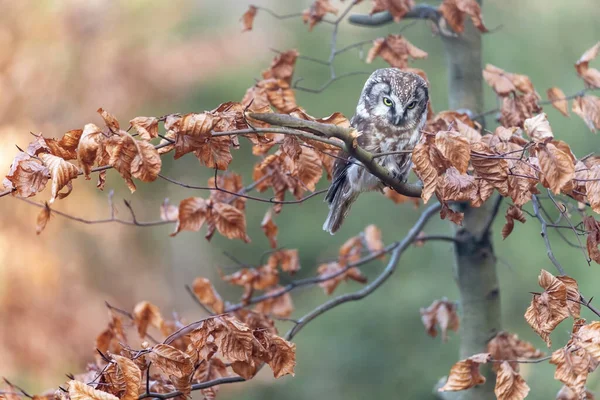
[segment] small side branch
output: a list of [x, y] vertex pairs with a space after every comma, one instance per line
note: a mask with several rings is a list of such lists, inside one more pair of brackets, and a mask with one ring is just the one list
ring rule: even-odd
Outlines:
[[[368, 27], [381, 26], [393, 22], [393, 17], [389, 11], [385, 11], [370, 15], [368, 14], [354, 14], [349, 17], [349, 22], [355, 25]], [[418, 4], [409, 11], [402, 19], [415, 19], [430, 20], [439, 25], [439, 21], [441, 16], [437, 8], [426, 4]]]

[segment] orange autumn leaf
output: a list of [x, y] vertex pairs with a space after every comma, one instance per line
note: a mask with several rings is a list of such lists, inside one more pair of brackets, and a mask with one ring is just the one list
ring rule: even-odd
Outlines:
[[503, 227], [501, 232], [503, 239], [506, 239], [512, 232], [514, 228], [514, 221], [516, 220], [522, 223], [526, 222], [525, 216], [522, 210], [518, 206], [512, 205], [508, 207], [505, 215], [506, 223]]
[[183, 352], [167, 344], [157, 344], [150, 349], [147, 358], [151, 361], [153, 366], [160, 370], [166, 376], [171, 380], [176, 389], [180, 391], [185, 395], [189, 395], [191, 391], [191, 378], [194, 371], [194, 366], [189, 356]]
[[586, 51], [576, 63], [575, 67], [578, 74], [584, 81], [588, 87], [593, 88], [600, 88], [600, 71], [594, 68], [589, 68], [589, 62], [596, 58], [600, 51], [600, 41], [592, 47]]
[[[61, 199], [67, 197], [70, 193], [72, 189], [71, 181], [77, 178], [79, 171], [75, 165], [59, 157], [45, 153], [39, 156], [50, 172], [52, 184], [51, 191], [51, 197], [48, 203], [52, 204], [56, 198]], [[67, 191], [61, 193], [60, 191], [65, 187], [67, 187]]]
[[494, 392], [498, 400], [522, 400], [529, 394], [530, 388], [522, 377], [512, 368], [508, 362], [504, 361], [501, 365], [497, 372], [496, 383]]
[[302, 14], [302, 17], [305, 24], [309, 23], [309, 31], [311, 31], [315, 25], [323, 20], [327, 13], [331, 13], [337, 16], [338, 9], [331, 4], [329, 0], [315, 0], [308, 9], [304, 10]]
[[543, 177], [542, 183], [547, 183], [549, 188], [556, 194], [560, 193], [561, 189], [574, 177], [575, 169], [574, 163], [569, 154], [565, 153], [552, 143], [538, 145], [538, 158]]
[[578, 399], [582, 399], [585, 394], [585, 386], [589, 372], [594, 369], [591, 363], [592, 361], [584, 349], [579, 349], [574, 351], [563, 347], [552, 353], [550, 364], [556, 365], [554, 377], [576, 393]]
[[217, 314], [221, 314], [224, 310], [224, 303], [222, 299], [212, 284], [208, 279], [202, 277], [198, 277], [193, 281], [192, 286], [192, 290], [199, 302], [213, 310]]
[[542, 270], [538, 280], [540, 286], [544, 289], [543, 293], [534, 295], [532, 301], [525, 314], [525, 318], [534, 331], [547, 343], [549, 348], [551, 345], [550, 334], [556, 327], [561, 322], [569, 316], [567, 304], [567, 288], [564, 283], [545, 270]]
[[456, 391], [465, 390], [484, 383], [486, 382], [486, 378], [482, 376], [479, 370], [480, 365], [489, 361], [490, 355], [489, 353], [480, 353], [460, 361], [454, 364], [451, 369], [446, 384], [439, 389], [440, 392], [447, 391]]
[[277, 248], [277, 238], [278, 228], [273, 219], [273, 212], [271, 208], [265, 214], [261, 223], [261, 227], [269, 241], [270, 245], [273, 249]]
[[68, 383], [68, 392], [70, 400], [119, 400], [119, 398], [109, 393], [99, 390], [95, 389], [83, 382], [75, 380], [70, 380]]
[[395, 22], [399, 22], [415, 5], [414, 0], [373, 0], [373, 5], [370, 14], [372, 14], [384, 11], [389, 11], [393, 18]]
[[91, 123], [85, 125], [77, 147], [77, 157], [80, 167], [83, 169], [86, 179], [89, 180], [92, 167], [100, 162], [104, 161], [105, 158], [103, 154], [104, 150], [102, 144], [106, 137], [99, 127]]
[[423, 188], [421, 196], [425, 205], [436, 190], [438, 173], [430, 157], [429, 152], [430, 144], [426, 141], [418, 144], [414, 149], [412, 154], [413, 168], [418, 177], [420, 178], [423, 183]]
[[5, 184], [6, 188], [14, 190], [14, 194], [25, 198], [33, 196], [44, 189], [51, 175], [49, 168], [37, 158], [34, 158], [23, 152], [19, 152], [15, 157], [11, 165], [5, 180], [8, 184]]
[[600, 265], [600, 250], [597, 248], [600, 243], [600, 223], [591, 216], [584, 216], [583, 219], [584, 226], [587, 232], [588, 232], [586, 242], [588, 255], [591, 259]]
[[401, 35], [390, 34], [385, 38], [379, 38], [373, 41], [373, 46], [369, 51], [365, 61], [370, 64], [376, 57], [380, 57], [386, 61], [390, 66], [402, 69], [407, 67], [409, 58], [414, 59], [422, 59], [427, 57], [427, 53], [413, 45]]
[[158, 126], [159, 120], [154, 117], [142, 117], [141, 116], [130, 120], [130, 124], [137, 132], [143, 140], [150, 140], [158, 137]]
[[455, 33], [460, 33], [464, 32], [464, 25], [466, 16], [470, 17], [474, 25], [480, 32], [484, 33], [489, 31], [484, 24], [481, 9], [477, 1], [475, 0], [443, 0], [442, 4], [440, 5], [439, 10], [445, 20]]
[[101, 116], [110, 132], [114, 134], [118, 133], [120, 129], [120, 126], [118, 120], [110, 113], [102, 108], [99, 108], [97, 111]]
[[600, 129], [600, 98], [596, 96], [587, 95], [577, 97], [573, 100], [572, 109], [573, 112], [583, 119], [585, 123], [592, 132], [596, 132], [597, 129]]
[[140, 393], [141, 383], [142, 381], [140, 368], [135, 363], [135, 362], [125, 357], [117, 355], [112, 355], [112, 359], [116, 362], [120, 373], [117, 381], [121, 381], [125, 383], [125, 393], [120, 398], [120, 400], [137, 400]]
[[275, 286], [264, 294], [267, 296], [272, 296], [277, 295], [274, 297], [270, 297], [258, 303], [254, 309], [256, 312], [283, 318], [289, 318], [294, 309], [292, 298], [288, 292], [286, 292], [282, 286]]
[[[487, 347], [488, 352], [494, 360], [509, 360], [510, 365], [515, 371], [519, 371], [519, 363], [511, 360], [520, 360], [525, 359], [529, 360], [543, 357], [544, 353], [537, 349], [531, 343], [519, 339], [517, 335], [506, 332], [499, 332], [493, 339], [488, 342]], [[494, 372], [499, 369], [499, 365], [494, 363], [493, 368]]]
[[173, 236], [183, 230], [195, 231], [199, 231], [207, 219], [208, 211], [208, 206], [206, 200], [198, 197], [191, 197], [181, 201], [179, 205], [179, 209], [177, 217], [177, 224], [174, 233], [170, 234]]
[[45, 228], [51, 216], [51, 210], [48, 203], [46, 202], [37, 217], [36, 228], [36, 234], [40, 234]]
[[256, 16], [258, 10], [255, 6], [251, 5], [250, 5], [248, 9], [242, 16], [240, 19], [242, 21], [243, 25], [243, 32], [252, 30], [253, 26], [253, 23]]
[[280, 53], [274, 58], [269, 69], [262, 72], [263, 79], [280, 79], [290, 84], [293, 76], [296, 60], [299, 55], [298, 51], [294, 49], [288, 51]]
[[251, 241], [246, 232], [246, 219], [244, 213], [231, 205], [224, 203], [217, 203], [212, 206], [212, 212], [214, 216], [216, 229], [224, 236], [230, 239], [241, 239], [247, 243]]
[[435, 338], [437, 334], [436, 324], [440, 328], [442, 335], [442, 340], [446, 343], [448, 336], [448, 330], [458, 331], [460, 322], [458, 317], [456, 304], [444, 299], [440, 300], [436, 300], [427, 308], [420, 308], [421, 319], [428, 335]]
[[470, 144], [468, 139], [457, 132], [449, 131], [439, 131], [435, 137], [435, 146], [448, 161], [454, 167], [462, 174], [466, 174], [470, 159]]
[[564, 93], [559, 87], [553, 87], [547, 90], [547, 96], [553, 107], [555, 108], [565, 116], [569, 116], [568, 109], [568, 102]]
[[144, 338], [146, 335], [149, 326], [153, 326], [159, 330], [162, 326], [164, 322], [158, 307], [151, 303], [146, 301], [142, 301], [135, 306], [133, 311], [134, 321], [140, 338]]
[[554, 138], [549, 122], [545, 113], [541, 113], [533, 117], [526, 119], [524, 123], [524, 129], [526, 134], [535, 142], [539, 143], [541, 142], [546, 143], [550, 141]]

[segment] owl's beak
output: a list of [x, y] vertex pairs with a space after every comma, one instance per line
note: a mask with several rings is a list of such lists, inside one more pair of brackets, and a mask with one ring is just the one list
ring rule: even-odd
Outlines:
[[402, 114], [395, 114], [393, 117], [393, 124], [397, 126], [400, 125], [401, 117], [402, 119]]

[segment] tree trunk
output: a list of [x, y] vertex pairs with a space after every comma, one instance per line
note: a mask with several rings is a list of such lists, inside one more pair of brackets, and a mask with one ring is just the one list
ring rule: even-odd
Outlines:
[[[454, 274], [460, 293], [461, 326], [460, 331], [460, 358], [463, 359], [477, 353], [486, 352], [487, 343], [501, 328], [501, 319], [499, 289], [496, 268], [496, 260], [488, 228], [497, 211], [496, 204], [491, 198], [485, 205], [479, 208], [473, 208], [466, 204], [460, 204], [459, 211], [465, 212], [464, 225], [456, 230], [455, 259], [455, 267]], [[443, 38], [447, 59], [450, 109], [467, 109], [478, 115], [483, 109], [481, 42], [481, 35], [468, 20], [463, 34], [455, 38]], [[458, 392], [444, 398], [471, 400], [480, 400], [495, 399], [494, 391], [495, 379], [489, 366], [483, 366], [482, 371], [487, 377], [487, 383], [464, 392]]]

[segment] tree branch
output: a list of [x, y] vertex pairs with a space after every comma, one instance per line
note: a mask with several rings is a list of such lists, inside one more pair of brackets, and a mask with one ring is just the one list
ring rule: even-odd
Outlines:
[[325, 124], [314, 121], [308, 121], [296, 118], [289, 115], [269, 113], [265, 114], [249, 113], [250, 117], [273, 125], [294, 128], [302, 128], [317, 132], [326, 137], [341, 139], [345, 145], [345, 151], [357, 160], [361, 162], [368, 171], [378, 178], [385, 184], [395, 190], [399, 193], [409, 197], [420, 197], [421, 193], [421, 186], [418, 184], [410, 184], [401, 182], [392, 176], [389, 171], [376, 162], [374, 156], [356, 144], [357, 131], [351, 128], [345, 128], [337, 125]]

